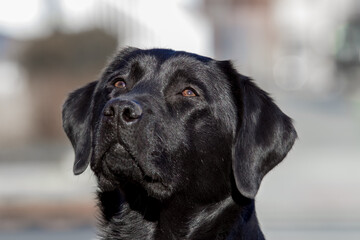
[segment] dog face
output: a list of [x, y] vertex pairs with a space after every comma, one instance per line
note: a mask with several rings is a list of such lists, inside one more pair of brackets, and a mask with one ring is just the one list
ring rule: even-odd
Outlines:
[[279, 110], [266, 93], [254, 85], [251, 80], [237, 73], [229, 62], [222, 62], [190, 53], [159, 49], [144, 50], [128, 48], [119, 53], [103, 72], [101, 79], [73, 92], [64, 104], [63, 113], [63, 122], [64, 128], [75, 150], [74, 174], [81, 174], [90, 163], [102, 189], [122, 188], [129, 183], [138, 185], [151, 196], [160, 200], [168, 198], [177, 193], [184, 192], [200, 198], [213, 199], [220, 198], [230, 191], [232, 178], [242, 195], [251, 198], [255, 196], [264, 175], [282, 160], [290, 149], [296, 137], [296, 133], [289, 118]]

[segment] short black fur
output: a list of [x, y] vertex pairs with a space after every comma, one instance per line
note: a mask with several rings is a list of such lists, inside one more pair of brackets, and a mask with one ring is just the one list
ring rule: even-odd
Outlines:
[[97, 178], [99, 207], [102, 213], [100, 224], [100, 238], [108, 240], [145, 239], [153, 240], [184, 239], [218, 239], [259, 240], [264, 239], [255, 212], [254, 199], [263, 177], [283, 159], [294, 144], [296, 133], [291, 120], [274, 103], [267, 93], [256, 86], [252, 80], [238, 73], [229, 61], [218, 61], [191, 53], [162, 49], [143, 50], [135, 48], [126, 48], [116, 54], [103, 73], [100, 79], [70, 94], [63, 107], [63, 126], [75, 150], [74, 174], [81, 174], [90, 165]]

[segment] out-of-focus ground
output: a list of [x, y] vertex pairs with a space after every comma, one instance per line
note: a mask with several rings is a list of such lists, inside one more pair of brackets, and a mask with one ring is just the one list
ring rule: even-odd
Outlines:
[[154, 0], [150, 2], [145, 0], [77, 0], [37, 0], [4, 2], [0, 2], [0, 112], [0, 240], [85, 239], [96, 239], [96, 226], [97, 210], [95, 198], [96, 187], [95, 178], [89, 170], [79, 176], [73, 176], [72, 169], [74, 155], [71, 145], [61, 128], [61, 106], [68, 93], [78, 87], [99, 77], [99, 73], [115, 50], [129, 45], [139, 47], [166, 47], [195, 52], [219, 59], [233, 59], [236, 67], [242, 73], [253, 77], [260, 87], [269, 92], [283, 111], [294, 119], [299, 138], [285, 160], [264, 178], [256, 200], [259, 221], [268, 240], [305, 240], [360, 239], [360, 19], [360, 4], [355, 0], [317, 1], [287, 0], [226, 0], [222, 1], [206, 0]]

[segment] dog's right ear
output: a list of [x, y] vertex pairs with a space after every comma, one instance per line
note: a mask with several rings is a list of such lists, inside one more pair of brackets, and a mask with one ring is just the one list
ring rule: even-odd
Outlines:
[[75, 160], [73, 168], [74, 175], [78, 175], [84, 172], [88, 165], [89, 164], [92, 152], [92, 129], [91, 125], [92, 117], [92, 113], [91, 108], [93, 95], [97, 82], [98, 81], [94, 81], [85, 86], [81, 88], [76, 90], [69, 95], [63, 106], [62, 114], [63, 126], [64, 130], [71, 142], [75, 152]]

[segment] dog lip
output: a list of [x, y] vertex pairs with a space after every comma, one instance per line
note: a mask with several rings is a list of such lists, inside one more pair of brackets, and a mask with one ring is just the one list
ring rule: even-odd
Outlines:
[[170, 188], [170, 187], [163, 178], [156, 174], [152, 175], [146, 174], [148, 175], [144, 175], [143, 180], [144, 184], [151, 186], [156, 186], [161, 188], [165, 190], [165, 189], [169, 190]]
[[156, 176], [154, 176], [144, 175], [144, 181], [150, 183], [154, 183], [163, 182], [160, 180], [162, 179]]
[[129, 148], [120, 138], [116, 138], [118, 139], [115, 139], [104, 146], [96, 146], [95, 149], [95, 159], [99, 160], [100, 159], [104, 159], [105, 155], [112, 152], [110, 151], [115, 149], [112, 149], [117, 146], [117, 145], [124, 149], [126, 153], [128, 153], [131, 158], [134, 159], [134, 157]]
[[[115, 142], [114, 140], [105, 147], [102, 151], [98, 153], [97, 160], [98, 158], [97, 164], [103, 165], [95, 172], [101, 172], [104, 170], [112, 175], [110, 178], [116, 178], [117, 175], [120, 174], [119, 170], [115, 170], [112, 166], [107, 164], [104, 160], [108, 155], [114, 158], [121, 158], [126, 156], [118, 152], [118, 155], [115, 151], [124, 151], [128, 155], [127, 160], [132, 161], [134, 169], [133, 167], [132, 171], [136, 171], [141, 175], [137, 177], [139, 181], [144, 183], [142, 184], [156, 185], [160, 185], [164, 188], [169, 188], [165, 182], [162, 177], [155, 173], [150, 172], [145, 170], [140, 164], [137, 157], [133, 154], [127, 144], [122, 139], [118, 137]], [[105, 169], [101, 170], [99, 169], [104, 168], [104, 164], [106, 165]], [[119, 149], [119, 147], [122, 148], [123, 149]], [[103, 164], [100, 163], [103, 162]]]
[[[141, 178], [147, 183], [157, 183], [162, 182], [162, 180], [158, 175], [154, 174], [147, 174], [145, 170], [141, 166], [138, 161], [137, 159], [131, 152], [127, 146], [123, 141], [118, 141], [116, 142], [108, 145], [104, 151], [102, 153], [99, 159], [103, 159], [107, 157], [105, 156], [108, 154], [116, 158], [116, 151], [114, 155], [114, 148], [116, 148], [116, 145], [121, 146], [123, 149], [129, 156], [128, 160], [132, 161], [134, 165], [134, 167], [138, 169], [139, 170], [142, 177]], [[114, 171], [111, 166], [107, 166], [107, 169], [111, 172], [116, 175]]]

